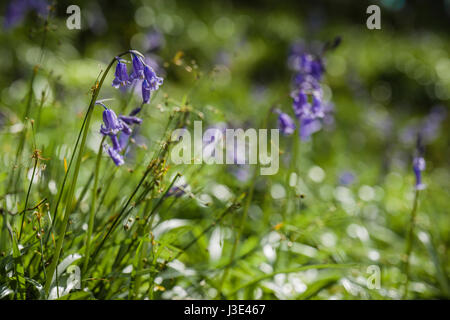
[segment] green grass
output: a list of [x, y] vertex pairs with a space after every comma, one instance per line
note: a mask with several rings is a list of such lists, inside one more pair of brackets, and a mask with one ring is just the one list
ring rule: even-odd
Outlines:
[[[222, 7], [219, 27], [215, 26], [218, 11], [208, 5], [196, 12], [182, 6], [148, 3], [160, 26], [166, 43], [160, 50], [150, 54], [139, 40], [149, 29], [137, 18], [119, 26], [109, 21], [111, 30], [99, 37], [66, 30], [64, 17], [52, 15], [48, 21], [28, 19], [12, 31], [0, 33], [2, 61], [11, 61], [0, 74], [0, 299], [402, 299], [448, 299], [449, 189], [448, 117], [443, 119], [434, 136], [426, 141], [425, 190], [415, 194], [412, 164], [415, 143], [404, 134], [413, 126], [421, 126], [435, 104], [448, 108], [448, 36], [432, 29], [432, 34], [405, 34], [387, 26], [379, 33], [369, 31], [349, 22], [329, 21], [313, 34], [306, 33], [306, 19], [282, 7], [276, 10], [248, 12], [245, 8]], [[270, 111], [274, 106], [293, 116], [290, 94], [292, 72], [287, 68], [288, 46], [300, 36], [311, 42], [329, 40], [341, 34], [343, 45], [326, 55], [325, 92], [335, 106], [334, 123], [315, 133], [309, 141], [280, 136], [280, 171], [272, 176], [260, 176], [258, 166], [249, 166], [248, 179], [238, 180], [235, 165], [174, 165], [169, 156], [175, 143], [170, 138], [172, 130], [182, 128], [192, 130], [194, 121], [203, 120], [203, 129], [224, 121], [231, 128], [277, 128], [277, 118]], [[138, 116], [144, 118], [123, 166], [116, 168], [102, 147], [100, 131], [103, 110], [94, 106], [100, 98], [118, 114], [127, 114], [141, 104], [141, 96], [111, 88], [115, 55], [130, 49], [129, 45], [158, 61], [165, 82]], [[370, 288], [371, 265], [380, 267], [380, 288]], [[169, 196], [170, 188], [185, 182], [188, 190], [182, 197]], [[341, 174], [350, 170], [356, 179], [346, 186], [338, 181]], [[122, 10], [133, 18], [140, 4]], [[79, 267], [81, 283], [77, 283], [73, 266]]]

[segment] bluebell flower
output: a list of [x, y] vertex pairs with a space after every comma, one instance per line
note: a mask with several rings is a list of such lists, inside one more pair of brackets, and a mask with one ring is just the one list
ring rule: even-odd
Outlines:
[[122, 150], [121, 149], [117, 135], [109, 135], [110, 138], [112, 143], [112, 148], [118, 152]]
[[112, 86], [116, 88], [128, 86], [130, 82], [128, 76], [126, 64], [123, 62], [118, 58], [116, 58], [118, 62], [117, 63], [115, 71], [115, 77], [113, 81]]
[[138, 79], [144, 79], [144, 64], [141, 57], [133, 53], [132, 52], [133, 60], [132, 58], [133, 71], [130, 77], [132, 81]]
[[296, 56], [289, 58], [293, 61], [294, 68], [297, 72], [293, 79], [294, 89], [291, 95], [293, 99], [293, 109], [300, 126], [299, 133], [302, 139], [307, 139], [315, 132], [319, 131], [322, 127], [322, 122], [325, 118], [330, 123], [330, 114], [327, 115], [327, 105], [323, 100], [323, 95], [320, 81], [325, 70], [322, 58], [321, 56], [314, 56], [308, 53], [302, 52], [300, 53], [294, 53]]
[[103, 147], [107, 150], [106, 151], [111, 158], [115, 164], [116, 166], [120, 166], [124, 164], [124, 160], [122, 155], [115, 149], [113, 147], [109, 147], [106, 143]]
[[129, 116], [119, 115], [119, 119], [129, 125], [134, 124], [140, 124], [142, 123], [142, 119], [135, 116]]
[[135, 124], [142, 124], [142, 119], [132, 115], [124, 116], [126, 115], [120, 115], [117, 117], [113, 110], [106, 107], [102, 102], [99, 101], [95, 103], [104, 107], [103, 116], [103, 123], [100, 129], [100, 133], [110, 138], [112, 145], [112, 147], [109, 146], [105, 147], [106, 152], [108, 153], [116, 165], [118, 166], [124, 163], [123, 156], [119, 153], [124, 150], [128, 144], [128, 141], [132, 133], [131, 126]]
[[151, 94], [151, 89], [150, 85], [146, 79], [142, 82], [142, 93], [143, 103], [146, 104], [149, 102]]
[[296, 128], [296, 126], [294, 120], [287, 114], [282, 112], [278, 109], [274, 110], [278, 115], [278, 127], [282, 133], [282, 134], [287, 136], [293, 134]]
[[127, 124], [123, 122], [121, 122], [122, 126], [122, 132], [128, 135], [131, 135], [132, 131], [131, 127]]
[[323, 118], [325, 114], [324, 111], [322, 104], [322, 102], [318, 96], [314, 95], [312, 97], [311, 114], [316, 118]]
[[145, 81], [146, 79], [152, 91], [158, 90], [159, 86], [163, 83], [163, 79], [157, 76], [153, 69], [150, 66], [146, 65], [144, 67], [144, 71]]
[[322, 127], [321, 121], [315, 118], [302, 118], [300, 121], [300, 127], [299, 134], [302, 140], [308, 140], [312, 134], [320, 130]]
[[297, 93], [293, 93], [293, 99], [294, 99], [293, 103], [293, 107], [295, 116], [299, 119], [308, 115], [309, 115], [310, 108], [310, 104], [308, 102], [308, 96], [303, 91], [299, 90]]
[[320, 82], [316, 78], [309, 74], [308, 74], [299, 73], [294, 76], [294, 86], [299, 89], [310, 92], [314, 91], [320, 91], [321, 89]]
[[294, 57], [294, 68], [298, 73], [300, 75], [304, 75], [304, 76], [308, 75], [312, 76], [315, 80], [320, 80], [325, 70], [324, 67], [323, 62], [321, 57], [314, 57], [313, 55], [306, 53], [301, 53], [296, 57]]
[[122, 132], [119, 138], [119, 147], [121, 151], [124, 149], [126, 154], [126, 149], [128, 145], [131, 134], [128, 134], [124, 132]]
[[418, 156], [413, 159], [413, 169], [416, 179], [416, 181], [415, 186], [416, 190], [420, 190], [425, 189], [425, 184], [422, 183], [422, 176], [421, 172], [425, 170], [426, 164], [426, 163], [423, 157]]
[[310, 65], [310, 73], [315, 79], [319, 80], [321, 79], [324, 72], [324, 68], [322, 60], [319, 57], [319, 59], [312, 61]]
[[123, 129], [123, 124], [117, 117], [113, 110], [109, 109], [105, 106], [101, 104], [105, 109], [103, 112], [103, 118], [104, 126], [102, 123], [100, 130], [100, 132], [104, 135], [115, 135], [118, 133]]

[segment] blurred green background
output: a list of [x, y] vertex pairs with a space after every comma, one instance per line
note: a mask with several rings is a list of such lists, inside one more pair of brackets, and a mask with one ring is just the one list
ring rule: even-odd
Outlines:
[[[221, 166], [170, 166], [169, 175], [181, 172], [195, 197], [183, 197], [170, 204], [164, 204], [158, 217], [160, 232], [161, 243], [181, 247], [213, 221], [215, 210], [255, 186], [236, 256], [241, 258], [231, 267], [225, 284], [221, 285], [222, 271], [228, 263], [241, 219], [239, 214], [226, 218], [207, 232], [168, 274], [155, 275], [153, 279], [161, 288], [155, 298], [216, 298], [220, 292], [222, 298], [331, 299], [400, 299], [405, 280], [401, 267], [414, 195], [414, 178], [412, 167], [417, 132], [422, 132], [427, 167], [423, 174], [427, 188], [421, 192], [412, 254], [409, 298], [449, 298], [448, 276], [450, 156], [449, 137], [450, 59], [450, 1], [268, 1], [75, 1], [81, 9], [81, 30], [67, 30], [65, 9], [74, 1], [58, 1], [53, 4], [48, 24], [34, 12], [29, 12], [21, 23], [0, 33], [0, 119], [1, 181], [6, 182], [13, 167], [24, 167], [29, 174], [33, 140], [47, 160], [29, 201], [34, 204], [45, 197], [51, 204], [63, 176], [63, 159], [69, 157], [90, 98], [90, 90], [101, 71], [114, 56], [131, 48], [145, 53], [165, 83], [145, 108], [136, 155], [119, 170], [110, 188], [109, 209], [97, 217], [100, 225], [122, 200], [121, 192], [131, 190], [136, 176], [128, 178], [128, 169], [146, 165], [149, 153], [161, 139], [170, 109], [184, 99], [203, 117], [204, 126], [225, 123], [231, 127], [261, 127], [271, 107], [277, 107], [293, 116], [290, 94], [293, 73], [288, 64], [289, 49], [296, 43], [303, 43], [313, 51], [337, 36], [342, 38], [341, 46], [326, 54], [323, 86], [326, 98], [334, 104], [334, 120], [300, 145], [294, 186], [289, 186], [289, 156], [294, 137], [281, 137], [281, 167], [278, 174], [268, 177], [252, 176], [252, 169]], [[24, 155], [20, 163], [13, 163], [31, 76], [36, 65], [40, 66], [33, 87], [31, 118], [36, 120], [35, 136], [28, 134]], [[97, 109], [88, 139], [86, 159], [76, 194], [79, 199], [92, 171], [101, 137], [98, 133], [102, 113]], [[136, 106], [139, 95], [119, 92], [110, 86], [111, 74], [102, 89], [101, 98], [115, 99], [107, 104], [118, 112], [128, 112]], [[122, 298], [127, 296], [128, 282], [101, 286], [87, 283], [95, 298]], [[87, 196], [74, 214], [71, 232], [82, 236], [90, 201]], [[366, 9], [372, 3], [381, 7], [381, 30], [368, 30]], [[379, 265], [381, 272], [381, 289], [369, 289], [366, 284], [369, 265]], [[17, 198], [8, 202], [6, 188], [1, 186], [3, 208], [14, 208], [23, 199], [29, 180], [24, 179]], [[308, 264], [353, 264], [344, 270], [298, 269]], [[2, 229], [1, 252], [9, 252], [6, 229]], [[292, 213], [285, 215], [288, 196], [295, 197]], [[114, 170], [111, 161], [104, 155], [102, 171]], [[275, 129], [277, 117], [269, 114], [267, 127]], [[67, 254], [78, 251], [75, 241], [63, 251]], [[94, 271], [97, 277], [108, 278], [106, 269]], [[127, 237], [126, 231], [120, 230], [117, 242]], [[212, 207], [205, 207], [199, 199], [212, 202]], [[1, 4], [3, 20], [8, 3]], [[34, 278], [40, 283], [40, 272]]]

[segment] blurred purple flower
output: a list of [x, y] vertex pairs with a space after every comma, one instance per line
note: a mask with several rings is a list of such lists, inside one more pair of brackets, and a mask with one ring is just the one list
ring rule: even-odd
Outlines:
[[350, 171], [345, 171], [341, 173], [339, 177], [339, 183], [343, 185], [348, 185], [352, 184], [355, 180], [355, 175]]
[[321, 121], [317, 119], [313, 118], [302, 118], [300, 121], [300, 133], [299, 133], [302, 140], [308, 140], [312, 134], [320, 130], [322, 127]]
[[315, 79], [320, 80], [324, 71], [324, 68], [322, 60], [320, 57], [314, 57], [311, 55], [306, 53], [302, 53], [298, 58], [297, 63], [296, 70], [303, 74], [310, 75]]
[[322, 129], [322, 123], [332, 123], [332, 108], [330, 104], [323, 101], [323, 95], [320, 81], [325, 70], [323, 60], [320, 55], [315, 56], [309, 53], [305, 52], [305, 46], [302, 44], [298, 44], [291, 49], [291, 53], [289, 59], [290, 66], [296, 71], [293, 81], [294, 89], [291, 95], [293, 99], [293, 109], [300, 126], [299, 133], [302, 140], [307, 140], [314, 133]]
[[21, 23], [29, 11], [35, 11], [39, 15], [45, 18], [49, 11], [49, 5], [48, 1], [44, 0], [14, 0], [9, 3], [7, 8], [5, 17], [4, 26], [6, 29], [10, 29], [16, 26]]
[[91, 1], [86, 7], [83, 11], [87, 24], [88, 28], [97, 36], [103, 35], [108, 29], [108, 23], [106, 19], [102, 9], [97, 2]]
[[400, 133], [400, 140], [404, 143], [409, 145], [413, 144], [418, 134], [420, 134], [422, 142], [425, 144], [429, 144], [436, 140], [440, 136], [442, 127], [442, 122], [447, 118], [447, 112], [444, 106], [436, 106], [431, 109], [429, 114], [423, 119], [417, 123], [410, 124], [403, 128]]
[[242, 182], [245, 182], [249, 180], [251, 176], [250, 167], [249, 165], [235, 165], [237, 166], [232, 166], [231, 172], [236, 178], [238, 180]]
[[425, 118], [421, 125], [422, 130], [420, 132], [423, 139], [425, 143], [430, 143], [438, 138], [442, 127], [442, 123], [445, 119], [447, 115], [447, 110], [442, 106], [436, 106], [431, 109], [430, 114]]
[[202, 142], [203, 152], [203, 156], [205, 159], [211, 157], [215, 157], [216, 153], [216, 147], [223, 148], [226, 132], [227, 125], [223, 122], [219, 122], [207, 128], [203, 136]]
[[421, 190], [425, 188], [425, 186], [422, 182], [422, 177], [421, 172], [425, 170], [426, 165], [425, 161], [423, 157], [415, 157], [413, 160], [413, 169], [416, 179], [415, 187], [417, 190]]
[[172, 196], [178, 198], [182, 196], [187, 193], [186, 192], [187, 184], [185, 184], [178, 186], [174, 186], [170, 188], [168, 192], [166, 193], [165, 197], [169, 197]]
[[160, 32], [156, 30], [153, 30], [147, 33], [148, 48], [148, 51], [156, 51], [160, 49], [160, 48], [164, 46], [164, 38], [161, 32]]
[[309, 107], [308, 99], [307, 95], [303, 92], [299, 90], [297, 94], [293, 93], [293, 99], [294, 99], [293, 103], [293, 107], [295, 115], [298, 119], [300, 119], [308, 114], [310, 106]]
[[311, 113], [314, 118], [323, 118], [325, 114], [322, 101], [315, 95], [313, 95], [312, 98]]
[[125, 154], [128, 145], [131, 134], [128, 134], [124, 132], [122, 132], [119, 138], [119, 149], [122, 150], [120, 151], [125, 150]]
[[282, 133], [282, 134], [287, 136], [293, 134], [296, 128], [296, 126], [294, 120], [287, 114], [278, 109], [275, 109], [274, 112], [278, 114], [278, 127]]
[[416, 190], [420, 190], [425, 189], [426, 185], [422, 183], [422, 176], [421, 172], [425, 170], [426, 164], [425, 160], [423, 157], [424, 152], [424, 148], [422, 144], [422, 138], [420, 134], [417, 136], [416, 153], [416, 154], [413, 160], [413, 171], [415, 175], [416, 179], [415, 188]]

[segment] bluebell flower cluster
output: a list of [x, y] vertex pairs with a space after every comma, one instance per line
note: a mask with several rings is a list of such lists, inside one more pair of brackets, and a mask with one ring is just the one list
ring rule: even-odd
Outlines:
[[101, 102], [95, 103], [104, 107], [103, 116], [103, 123], [100, 129], [101, 134], [110, 138], [112, 146], [109, 146], [106, 142], [104, 145], [105, 150], [114, 162], [116, 166], [124, 165], [124, 160], [121, 153], [126, 147], [128, 143], [128, 140], [132, 133], [131, 125], [136, 124], [142, 124], [142, 119], [132, 115], [127, 116], [121, 115], [117, 116], [114, 111], [109, 108]]
[[299, 134], [302, 140], [307, 140], [315, 132], [321, 130], [323, 124], [328, 125], [333, 122], [332, 114], [333, 106], [331, 103], [324, 101], [321, 81], [325, 71], [323, 55], [326, 51], [333, 50], [338, 47], [341, 42], [341, 38], [337, 37], [332, 41], [326, 42], [320, 50], [310, 50], [313, 51], [320, 51], [320, 54], [314, 55], [308, 52], [306, 44], [302, 43], [294, 43], [291, 49], [288, 60], [288, 65], [295, 73], [293, 80], [293, 90], [290, 95], [293, 99], [293, 109], [296, 117], [299, 122]]
[[[129, 115], [121, 115], [117, 116], [114, 111], [110, 109], [101, 102], [95, 103], [104, 107], [103, 116], [103, 123], [100, 129], [101, 134], [110, 138], [111, 146], [106, 143], [104, 145], [105, 151], [112, 159], [116, 166], [124, 165], [124, 159], [123, 154], [126, 150], [132, 133], [132, 126], [141, 124], [143, 120], [136, 115], [141, 111], [142, 106], [134, 109]], [[126, 88], [133, 84], [137, 81], [141, 81], [143, 102], [144, 105], [150, 101], [150, 96], [152, 91], [156, 91], [163, 82], [162, 78], [158, 77], [154, 71], [149, 65], [145, 63], [142, 55], [136, 51], [132, 50], [128, 52], [132, 55], [132, 65], [133, 69], [130, 75], [128, 72], [126, 61], [116, 56], [117, 63], [115, 71], [115, 76], [111, 85], [115, 88]]]
[[163, 82], [162, 78], [157, 76], [155, 72], [152, 67], [145, 63], [143, 57], [135, 51], [129, 51], [132, 56], [132, 63], [133, 69], [131, 74], [129, 76], [127, 69], [126, 63], [124, 61], [117, 57], [117, 64], [115, 72], [115, 77], [111, 85], [116, 88], [125, 88], [130, 86], [134, 84], [138, 81], [142, 81], [141, 85], [141, 89], [143, 102], [145, 104], [149, 103], [152, 91], [156, 91]]
[[313, 133], [320, 130], [322, 126], [322, 120], [329, 109], [323, 99], [323, 93], [320, 81], [325, 70], [322, 58], [318, 56], [316, 57], [307, 53], [300, 53], [294, 61], [294, 66], [296, 73], [294, 77], [294, 89], [291, 94], [293, 101], [293, 107], [295, 115], [300, 124], [300, 128], [299, 132], [300, 136], [303, 140], [307, 140]]

